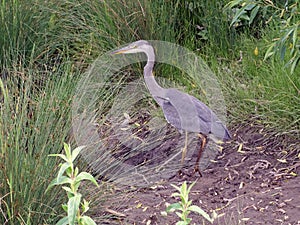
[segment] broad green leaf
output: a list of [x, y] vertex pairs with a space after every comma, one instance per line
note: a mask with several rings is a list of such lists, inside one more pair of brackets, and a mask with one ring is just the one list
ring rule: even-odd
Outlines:
[[68, 205], [66, 204], [62, 204], [62, 207], [65, 212], [68, 212]]
[[60, 169], [57, 176], [57, 181], [59, 181], [63, 175], [66, 170], [70, 167], [70, 164], [67, 162], [63, 163], [60, 167]]
[[61, 188], [64, 189], [64, 190], [73, 194], [74, 194], [71, 188], [64, 186]]
[[53, 186], [59, 185], [67, 183], [71, 183], [72, 181], [71, 179], [65, 176], [61, 176], [59, 180], [56, 179], [58, 178], [53, 179], [47, 188], [45, 192], [45, 193], [49, 191]]
[[229, 25], [231, 26], [236, 23], [241, 16], [241, 15], [246, 14], [246, 12], [247, 4], [245, 5], [241, 8], [238, 10], [237, 11], [233, 19], [232, 20], [231, 24]]
[[252, 10], [256, 5], [255, 3], [250, 3], [252, 4], [245, 4], [246, 6], [245, 10], [246, 9], [248, 11]]
[[196, 183], [196, 181], [194, 181], [189, 187], [187, 192], [190, 193], [190, 192], [192, 188]]
[[187, 205], [188, 201], [188, 197], [186, 194], [185, 196], [181, 196], [181, 200], [183, 205]]
[[59, 179], [58, 181], [57, 179], [57, 184], [56, 185], [66, 184], [67, 183], [71, 184], [72, 183], [72, 179], [70, 179], [70, 178], [65, 176], [61, 176]]
[[84, 146], [80, 146], [76, 148], [72, 151], [72, 155], [71, 160], [73, 163], [74, 161], [75, 160], [82, 149], [86, 147]]
[[64, 148], [66, 155], [67, 161], [73, 162], [71, 160], [71, 149], [70, 145], [69, 145], [66, 143], [64, 143]]
[[272, 43], [268, 49], [267, 50], [264, 57], [264, 60], [268, 59], [270, 56], [274, 55], [275, 51], [274, 53], [274, 48], [276, 43]]
[[192, 204], [192, 200], [191, 200], [187, 202], [186, 206], [188, 207]]
[[65, 217], [61, 219], [55, 224], [58, 225], [68, 225], [69, 224], [68, 221], [68, 217]]
[[187, 194], [187, 186], [186, 181], [184, 181], [181, 187], [181, 193], [185, 198]]
[[202, 216], [211, 223], [213, 223], [214, 220], [203, 210], [199, 207], [195, 205], [193, 205], [189, 207], [188, 210], [191, 211], [195, 212], [201, 215]]
[[84, 199], [83, 198], [83, 203], [81, 204], [82, 212], [83, 213], [87, 212], [89, 209], [89, 202]]
[[286, 51], [286, 46], [282, 46], [280, 49], [280, 59], [283, 60], [284, 60], [284, 58]]
[[59, 157], [63, 159], [64, 161], [68, 161], [68, 160], [65, 155], [61, 154], [50, 154], [47, 156], [54, 157]]
[[79, 171], [78, 167], [76, 167], [74, 173], [74, 177], [76, 177], [77, 176]]
[[287, 30], [283, 37], [281, 38], [282, 42], [284, 42], [289, 39], [290, 35], [293, 33], [294, 29], [293, 27], [289, 29], [287, 29]]
[[181, 191], [180, 187], [179, 187], [175, 185], [171, 184], [171, 186], [180, 192]]
[[77, 193], [79, 194], [77, 194], [69, 199], [68, 204], [68, 221], [70, 225], [74, 225], [75, 224], [77, 212], [78, 212], [81, 199], [81, 194]]
[[239, 22], [242, 20], [244, 20], [249, 21], [250, 19], [248, 15], [247, 14], [243, 14], [238, 18], [240, 19], [236, 21]]
[[74, 191], [70, 192], [67, 192], [67, 196], [69, 200], [72, 196], [73, 198], [75, 194], [74, 195]]
[[80, 224], [85, 225], [96, 225], [96, 223], [92, 220], [93, 219], [88, 216], [82, 216], [80, 219]]
[[[267, 16], [269, 11], [269, 7], [262, 7], [261, 12], [262, 10], [262, 16], [265, 17]], [[268, 20], [267, 22], [266, 20], [266, 24], [267, 24], [272, 21], [273, 21], [274, 14], [270, 16]]]
[[178, 212], [175, 212], [176, 215], [182, 219], [182, 213]]
[[83, 180], [88, 180], [92, 182], [93, 183], [98, 187], [98, 184], [94, 177], [90, 174], [86, 172], [82, 172], [76, 177], [75, 182], [77, 183]]
[[174, 203], [170, 205], [166, 208], [167, 213], [168, 212], [171, 212], [169, 211], [173, 209], [177, 210], [181, 210], [182, 209], [182, 205], [181, 207], [180, 203]]
[[74, 176], [72, 175], [73, 171], [73, 163], [69, 162], [70, 164], [70, 165], [66, 170], [66, 174], [70, 177]]
[[175, 192], [177, 193], [173, 193], [172, 192], [171, 197], [177, 197], [181, 196], [180, 193], [179, 193]]
[[74, 188], [75, 192], [77, 192], [81, 183], [82, 182], [78, 182], [74, 181]]
[[229, 3], [225, 5], [225, 8], [232, 8], [240, 4], [243, 0], [233, 0], [235, 1], [230, 1]]
[[251, 12], [249, 20], [249, 25], [251, 25], [254, 19], [257, 15], [258, 11], [259, 11], [260, 7], [261, 6], [257, 5], [256, 6]]

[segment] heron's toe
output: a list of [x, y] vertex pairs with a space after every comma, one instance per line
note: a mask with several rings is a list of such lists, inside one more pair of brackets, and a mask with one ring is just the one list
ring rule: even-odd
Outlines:
[[196, 165], [194, 168], [193, 175], [196, 173], [197, 173], [201, 176], [199, 177], [202, 177], [202, 175], [201, 171], [200, 171], [198, 166]]

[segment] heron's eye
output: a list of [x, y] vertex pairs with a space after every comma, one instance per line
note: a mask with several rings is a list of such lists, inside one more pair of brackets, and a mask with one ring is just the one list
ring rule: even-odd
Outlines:
[[137, 46], [136, 45], [132, 45], [131, 48], [137, 48]]

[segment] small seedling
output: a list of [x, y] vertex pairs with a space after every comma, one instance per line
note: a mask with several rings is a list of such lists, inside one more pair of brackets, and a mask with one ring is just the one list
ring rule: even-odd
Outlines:
[[176, 223], [176, 225], [188, 225], [191, 223], [192, 219], [187, 216], [191, 213], [189, 212], [194, 212], [199, 214], [205, 218], [205, 219], [211, 223], [213, 223], [215, 216], [210, 217], [206, 212], [199, 207], [195, 205], [192, 205], [192, 200], [189, 200], [189, 196], [188, 196], [191, 190], [191, 189], [195, 184], [195, 182], [193, 183], [188, 187], [187, 188], [186, 180], [182, 185], [181, 187], [171, 184], [178, 192], [173, 193], [171, 197], [180, 197], [181, 201], [181, 202], [174, 203], [168, 206], [166, 210], [167, 214], [169, 212], [174, 212], [174, 210], [176, 214], [181, 220]]
[[[81, 181], [85, 180], [89, 180], [97, 186], [98, 185], [95, 179], [90, 173], [84, 172], [79, 173], [78, 167], [74, 168], [73, 162], [77, 157], [84, 146], [78, 147], [72, 151], [70, 145], [64, 143], [65, 154], [51, 154], [48, 156], [60, 157], [65, 161], [60, 167], [57, 177], [51, 182], [46, 191], [46, 192], [54, 186], [61, 185], [63, 189], [67, 192], [68, 199], [68, 203], [61, 206], [68, 215], [58, 221], [56, 225], [97, 225], [89, 216], [84, 215], [89, 209], [89, 202], [83, 199], [83, 203], [81, 202], [82, 196], [78, 191]], [[70, 186], [63, 186], [67, 184]]]

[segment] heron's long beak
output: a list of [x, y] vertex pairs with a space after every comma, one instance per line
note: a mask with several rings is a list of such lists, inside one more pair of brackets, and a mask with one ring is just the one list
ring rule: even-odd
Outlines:
[[121, 54], [126, 53], [127, 50], [123, 49], [121, 49], [117, 50], [110, 53], [115, 55], [116, 54]]
[[130, 49], [128, 47], [124, 47], [124, 48], [119, 49], [112, 52], [111, 54], [122, 54], [127, 53]]

